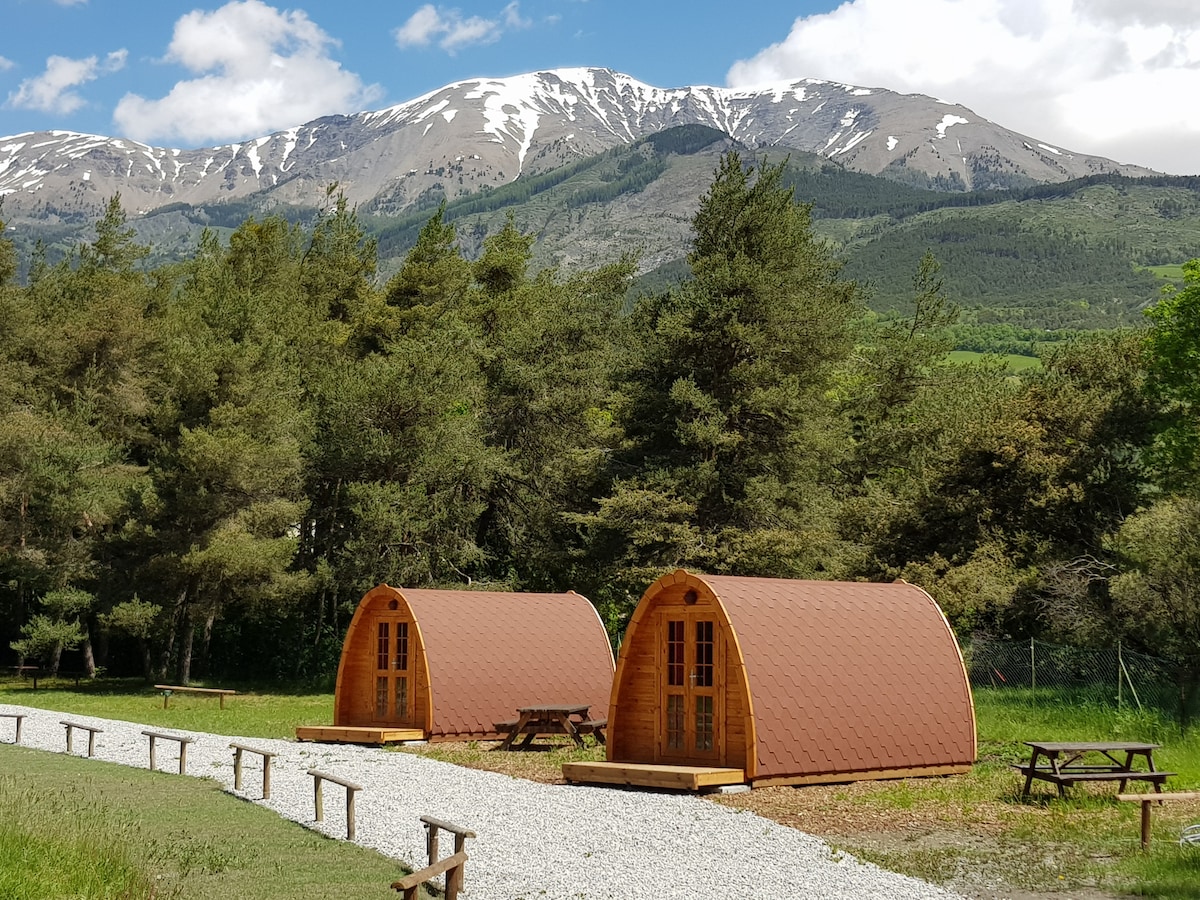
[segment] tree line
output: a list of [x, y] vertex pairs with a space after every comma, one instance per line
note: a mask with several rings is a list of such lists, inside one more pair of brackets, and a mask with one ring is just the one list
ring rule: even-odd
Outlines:
[[908, 308], [885, 322], [867, 313], [864, 289], [812, 230], [811, 206], [795, 203], [781, 167], [723, 156], [694, 219], [688, 278], [624, 304], [637, 262], [627, 254], [589, 271], [530, 270], [535, 237], [509, 224], [486, 238], [479, 258], [465, 259], [440, 209], [429, 219], [396, 275], [380, 284], [375, 246], [344, 199], [331, 192], [327, 208], [306, 227], [273, 217], [246, 220], [225, 242], [207, 232], [185, 262], [149, 267], [115, 197], [90, 242], [54, 266], [36, 258], [22, 284], [12, 243], [0, 242], [0, 635], [16, 656], [54, 667], [68, 649], [90, 667], [186, 680], [196, 676], [327, 677], [335, 668], [344, 631], [361, 594], [376, 584], [579, 591], [595, 602], [615, 641], [646, 585], [678, 566], [711, 573], [798, 578], [909, 580], [931, 591], [958, 632], [1088, 643], [1124, 641], [1175, 661], [1187, 686], [1200, 674], [1200, 606], [1194, 589], [1199, 553], [1200, 261], [1185, 266], [1186, 287], [1161, 299], [1143, 328], [1084, 335], [1055, 345], [1041, 368], [1014, 376], [998, 361], [954, 365], [946, 359], [956, 313], [933, 256], [914, 259]]

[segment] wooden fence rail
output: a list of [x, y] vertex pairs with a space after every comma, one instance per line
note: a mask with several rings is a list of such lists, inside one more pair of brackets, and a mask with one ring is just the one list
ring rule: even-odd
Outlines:
[[[404, 900], [417, 900], [419, 888], [425, 882], [441, 874], [446, 873], [445, 900], [456, 900], [463, 887], [464, 869], [468, 856], [465, 850], [465, 839], [477, 837], [473, 831], [429, 816], [422, 816], [421, 820], [427, 831], [427, 845], [429, 866], [390, 885], [395, 890], [403, 892]], [[455, 853], [442, 860], [437, 860], [439, 848], [438, 830], [445, 830], [455, 835]]]
[[1200, 800], [1200, 792], [1166, 792], [1150, 794], [1128, 794], [1124, 793], [1118, 794], [1118, 800], [1129, 802], [1141, 802], [1141, 850], [1148, 850], [1151, 838], [1151, 814], [1152, 804], [1170, 800]]
[[194, 741], [192, 737], [180, 736], [146, 730], [141, 733], [149, 738], [149, 767], [151, 771], [156, 770], [156, 740], [172, 740], [179, 744], [179, 775], [186, 775], [186, 757], [187, 745]]
[[348, 840], [354, 840], [356, 828], [355, 819], [355, 794], [362, 789], [360, 785], [338, 777], [310, 768], [307, 773], [314, 778], [314, 793], [315, 821], [323, 821], [323, 803], [322, 782], [328, 781], [341, 785], [346, 789], [346, 823]]
[[271, 794], [271, 763], [277, 753], [255, 748], [234, 742], [230, 742], [229, 747], [234, 750], [234, 790], [242, 790], [243, 753], [250, 753], [257, 754], [263, 758], [262, 793], [262, 799], [269, 799]]

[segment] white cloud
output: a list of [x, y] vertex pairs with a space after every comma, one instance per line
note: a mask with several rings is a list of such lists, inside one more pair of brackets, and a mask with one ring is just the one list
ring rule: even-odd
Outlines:
[[14, 108], [27, 109], [64, 114], [71, 113], [85, 105], [85, 99], [73, 89], [103, 75], [120, 70], [126, 63], [127, 51], [123, 49], [109, 53], [102, 61], [96, 56], [77, 59], [54, 55], [48, 58], [45, 72], [38, 76], [23, 80], [16, 90], [8, 95], [6, 106]]
[[16, 64], [12, 61], [0, 55], [0, 71], [5, 71], [14, 68]]
[[197, 77], [176, 83], [167, 96], [153, 100], [127, 93], [118, 104], [113, 117], [123, 133], [140, 140], [177, 139], [193, 143], [244, 138], [299, 124], [327, 114], [365, 106], [383, 95], [378, 86], [364, 86], [360, 78], [327, 55], [336, 42], [301, 11], [283, 12], [258, 0], [237, 0], [210, 12], [195, 10], [178, 19], [165, 59], [185, 67]]
[[1098, 154], [1179, 174], [1200, 174], [1200, 106], [1190, 100], [1200, 94], [1200, 16], [1192, 0], [1008, 0], [849, 0], [828, 14], [798, 18], [786, 39], [731, 67], [727, 82], [733, 87], [810, 77], [930, 95], [962, 104], [1004, 126], [1079, 152]]
[[519, 11], [519, 3], [514, 0], [502, 9], [496, 18], [473, 16], [464, 19], [457, 9], [438, 8], [432, 4], [426, 4], [418, 9], [405, 23], [394, 31], [394, 37], [399, 48], [427, 46], [436, 41], [439, 47], [451, 53], [462, 47], [474, 44], [488, 44], [497, 41], [505, 31], [527, 28], [531, 24], [530, 20], [522, 18]]

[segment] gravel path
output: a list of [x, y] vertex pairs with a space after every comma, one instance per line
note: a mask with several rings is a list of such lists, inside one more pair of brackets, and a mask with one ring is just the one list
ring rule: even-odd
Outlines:
[[[269, 807], [282, 816], [338, 839], [345, 838], [344, 789], [331, 783], [325, 786], [325, 822], [314, 823], [311, 767], [362, 784], [356, 803], [357, 842], [417, 869], [426, 863], [424, 833], [418, 817], [428, 814], [474, 830], [479, 837], [468, 841], [464, 899], [473, 900], [604, 898], [660, 900], [794, 898], [822, 900], [948, 900], [959, 895], [833, 852], [822, 840], [747, 812], [734, 810], [691, 796], [583, 786], [546, 785], [381, 749], [196, 733], [3, 704], [0, 712], [24, 713], [23, 746], [65, 753], [64, 719], [103, 728], [96, 741], [96, 758], [147, 769], [148, 743], [143, 728], [196, 739], [187, 750], [187, 774], [212, 778], [233, 793], [232, 740], [275, 752], [270, 801], [261, 801], [259, 756], [244, 757], [244, 797]], [[177, 772], [177, 744], [158, 741], [157, 768]], [[73, 744], [76, 755], [86, 755], [87, 734], [76, 731]], [[12, 740], [11, 720], [0, 720], [0, 740]], [[442, 856], [452, 851], [453, 838], [444, 834]]]

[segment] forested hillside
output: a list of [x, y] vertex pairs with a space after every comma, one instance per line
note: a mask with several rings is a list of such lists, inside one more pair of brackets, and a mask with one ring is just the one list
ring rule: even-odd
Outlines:
[[62, 654], [80, 654], [111, 671], [186, 679], [203, 673], [325, 678], [333, 671], [350, 613], [373, 584], [577, 590], [596, 603], [615, 640], [648, 580], [678, 565], [716, 574], [910, 580], [930, 590], [958, 631], [1085, 642], [1121, 641], [1172, 656], [1189, 686], [1200, 672], [1196, 571], [1200, 562], [1197, 433], [1200, 262], [1187, 265], [1185, 288], [1159, 301], [1147, 326], [1063, 340], [1038, 369], [1015, 376], [1001, 365], [947, 363], [958, 316], [944, 268], [922, 251], [902, 260], [908, 289], [889, 320], [868, 312], [869, 293], [817, 234], [809, 206], [793, 203], [788, 169], [724, 154], [692, 221], [687, 279], [626, 305], [636, 266], [615, 244], [609, 261], [593, 268], [535, 269], [533, 236], [511, 221], [484, 237], [478, 257], [467, 259], [443, 210], [432, 213], [393, 276], [377, 279], [377, 245], [343, 200], [305, 228], [274, 217], [247, 219], [226, 238], [210, 231], [181, 263], [150, 265], [115, 198], [92, 238], [59, 263], [36, 262], [22, 284], [12, 244], [0, 244], [0, 624], [6, 655], [52, 663]]
[[[885, 317], [899, 312], [909, 297], [912, 261], [929, 250], [940, 260], [947, 289], [962, 308], [962, 322], [983, 329], [1011, 328], [1069, 333], [1138, 324], [1166, 282], [1147, 267], [1177, 265], [1200, 255], [1200, 178], [1097, 176], [1062, 183], [977, 192], [936, 190], [851, 171], [825, 157], [777, 146], [749, 150], [714, 128], [693, 125], [671, 128], [634, 143], [526, 174], [506, 184], [470, 191], [469, 159], [449, 160], [431, 170], [432, 185], [415, 199], [400, 185], [357, 208], [359, 225], [376, 241], [379, 272], [384, 279], [395, 275], [429, 217], [445, 202], [443, 220], [454, 226], [459, 250], [473, 262], [483, 253], [485, 239], [503, 229], [510, 216], [521, 232], [532, 236], [530, 272], [549, 266], [567, 272], [604, 266], [616, 245], [636, 256], [640, 287], [658, 290], [686, 275], [691, 218], [721, 153], [733, 149], [771, 164], [785, 163], [783, 181], [801, 202], [810, 204], [814, 231], [846, 264], [846, 274], [865, 285], [867, 307]], [[148, 262], [157, 267], [189, 258], [203, 228], [227, 238], [248, 217], [278, 216], [312, 229], [324, 198], [315, 194], [304, 203], [282, 204], [268, 191], [199, 206], [176, 202], [128, 220], [141, 242], [152, 248]], [[78, 218], [23, 222], [10, 236], [16, 244], [22, 279], [40, 250], [51, 264], [68, 255], [90, 224]]]

